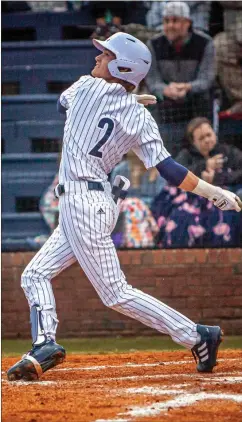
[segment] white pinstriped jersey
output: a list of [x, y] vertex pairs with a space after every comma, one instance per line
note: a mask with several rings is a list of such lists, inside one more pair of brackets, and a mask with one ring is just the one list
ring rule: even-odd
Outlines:
[[60, 183], [67, 181], [85, 179], [103, 181], [107, 180], [107, 175], [131, 148], [143, 162], [146, 168], [153, 167], [170, 155], [164, 146], [156, 123], [148, 110], [136, 101], [135, 95], [128, 93], [122, 85], [114, 83], [110, 84], [103, 79], [90, 76], [83, 76], [60, 95], [60, 103], [67, 109], [59, 178]]
[[56, 312], [56, 306], [51, 282], [53, 278], [77, 260], [99, 295], [104, 304], [161, 332], [172, 336], [173, 340], [190, 349], [196, 344], [197, 334], [196, 324], [178, 312], [165, 304], [128, 284], [120, 265], [111, 234], [119, 216], [119, 207], [112, 198], [110, 183], [105, 183], [103, 191], [89, 189], [87, 182], [79, 183], [79, 179], [96, 179], [104, 182], [108, 174], [131, 147], [148, 167], [154, 166], [169, 156], [160, 137], [156, 123], [144, 106], [138, 104], [134, 95], [128, 94], [120, 84], [110, 84], [101, 79], [84, 76], [61, 95], [61, 103], [67, 109], [67, 118], [65, 126], [62, 159], [60, 170], [60, 183], [65, 183], [65, 194], [60, 196], [59, 205], [59, 224], [47, 241], [27, 266], [21, 278], [21, 283], [31, 308], [37, 304], [41, 307], [41, 319], [45, 333], [48, 338], [55, 339], [58, 320]]

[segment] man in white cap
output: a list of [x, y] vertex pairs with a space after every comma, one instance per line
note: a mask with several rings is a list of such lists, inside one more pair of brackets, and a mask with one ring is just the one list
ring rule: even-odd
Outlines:
[[[163, 15], [163, 33], [157, 36], [148, 42], [148, 46], [152, 54], [152, 64], [151, 69], [146, 79], [149, 88], [152, 93], [161, 101], [156, 110], [155, 117], [159, 124], [163, 124], [163, 137], [164, 135], [164, 123], [173, 123], [184, 122], [197, 115], [202, 115], [211, 118], [212, 103], [209, 98], [209, 92], [212, 86], [214, 79], [214, 48], [212, 39], [206, 34], [193, 30], [189, 7], [185, 2], [167, 2], [164, 8]], [[165, 139], [168, 143], [168, 148], [172, 153], [179, 152], [179, 140], [176, 132], [176, 139], [175, 143], [170, 139]]]

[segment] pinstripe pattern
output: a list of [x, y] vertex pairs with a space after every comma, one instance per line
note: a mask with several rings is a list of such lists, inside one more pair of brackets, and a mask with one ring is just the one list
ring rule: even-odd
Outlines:
[[[121, 159], [123, 155], [132, 148], [148, 168], [154, 166], [170, 155], [164, 147], [156, 124], [148, 111], [136, 102], [135, 97], [118, 84], [109, 84], [102, 79], [86, 76], [81, 78], [59, 97], [62, 105], [67, 109], [67, 119], [65, 123], [62, 157], [59, 178], [65, 187], [65, 194], [60, 197], [59, 206], [60, 210], [59, 225], [50, 238], [26, 268], [22, 276], [22, 285], [30, 307], [37, 303], [43, 308], [43, 325], [47, 335], [54, 338], [57, 326], [56, 306], [51, 284], [51, 279], [77, 260], [91, 282], [104, 304], [161, 332], [170, 335], [174, 341], [190, 349], [195, 345], [197, 336], [196, 324], [175, 310], [156, 299], [144, 293], [128, 284], [121, 269], [115, 248], [110, 236], [118, 217], [118, 208], [112, 198], [110, 185], [107, 181], [107, 175]], [[87, 179], [92, 179], [102, 182], [105, 191], [88, 191]], [[98, 125], [102, 117], [106, 123], [111, 118], [114, 124], [107, 137], [107, 127]], [[99, 141], [101, 146], [98, 156], [89, 155], [90, 150], [96, 152], [95, 147]]]
[[51, 279], [57, 275], [66, 268], [76, 261], [76, 259], [70, 246], [68, 241], [58, 227], [40, 250], [34, 257], [25, 269], [21, 279], [21, 285], [24, 291], [29, 304], [30, 308], [35, 304], [45, 307], [49, 310], [43, 312], [43, 324], [46, 334], [54, 339], [57, 327], [56, 304], [51, 283]]
[[[51, 306], [55, 309], [55, 305], [50, 280], [55, 276], [70, 265], [77, 259], [89, 279], [93, 285], [104, 304], [153, 328], [172, 337], [174, 341], [190, 348], [194, 346], [197, 336], [196, 325], [187, 318], [156, 299], [127, 284], [124, 274], [121, 270], [116, 251], [110, 236], [113, 226], [117, 217], [117, 209], [110, 195], [105, 192], [89, 192], [85, 195], [71, 193], [60, 197], [60, 225], [27, 267], [22, 278], [22, 286], [29, 301], [30, 306], [37, 302], [42, 306], [46, 304], [44, 292], [48, 289]], [[44, 326], [48, 334], [54, 335], [57, 325], [50, 322]], [[105, 213], [97, 216], [97, 212], [101, 205]]]
[[[102, 181], [107, 179], [107, 175], [130, 149], [134, 150], [148, 168], [154, 166], [170, 155], [165, 148], [161, 139], [157, 125], [148, 111], [136, 101], [135, 96], [129, 93], [119, 84], [110, 84], [102, 79], [84, 75], [60, 96], [60, 102], [67, 110], [67, 118], [64, 133], [62, 157], [59, 179], [61, 183], [70, 180], [93, 179]], [[108, 117], [112, 119], [115, 125], [115, 129], [108, 140], [101, 149], [102, 159], [88, 155], [106, 131], [101, 129], [97, 125], [102, 117]]]

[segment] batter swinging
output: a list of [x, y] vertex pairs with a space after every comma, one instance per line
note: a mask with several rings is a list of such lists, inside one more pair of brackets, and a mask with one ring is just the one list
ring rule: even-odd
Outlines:
[[7, 372], [9, 381], [38, 379], [42, 373], [62, 362], [65, 357], [65, 349], [55, 342], [57, 323], [56, 306], [51, 283], [51, 279], [77, 260], [105, 305], [172, 337], [174, 341], [189, 349], [197, 356], [199, 361], [197, 368], [199, 372], [211, 372], [216, 363], [216, 357], [222, 334], [220, 327], [198, 325], [177, 311], [128, 284], [121, 269], [115, 248], [110, 236], [118, 218], [119, 203], [125, 196], [129, 183], [127, 179], [118, 177], [112, 190], [106, 176], [131, 148], [148, 168], [156, 166], [162, 176], [174, 185], [207, 198], [223, 210], [240, 210], [238, 199], [233, 193], [211, 185], [200, 179], [173, 160], [164, 146], [157, 126], [151, 115], [140, 101], [145, 104], [149, 103], [149, 99], [135, 96], [131, 92], [148, 73], [151, 63], [151, 54], [147, 47], [135, 37], [125, 33], [117, 33], [105, 41], [92, 40], [94, 44], [102, 53], [96, 57], [96, 65], [92, 71], [92, 76], [83, 76], [61, 95], [58, 104], [59, 110], [66, 113], [62, 154], [59, 175], [59, 184], [56, 188], [56, 193], [59, 198], [59, 225], [49, 239], [24, 270], [21, 282], [30, 307], [30, 313], [33, 348]]

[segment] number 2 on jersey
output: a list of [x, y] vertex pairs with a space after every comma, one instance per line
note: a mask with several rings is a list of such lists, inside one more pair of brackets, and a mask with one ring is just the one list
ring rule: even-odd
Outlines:
[[109, 138], [113, 130], [114, 126], [114, 121], [109, 118], [104, 117], [106, 118], [101, 118], [101, 119], [98, 124], [98, 127], [103, 129], [106, 124], [107, 126], [107, 128], [105, 133], [101, 139], [94, 147], [89, 153], [91, 155], [95, 157], [102, 158], [102, 154], [99, 150], [107, 141]]

